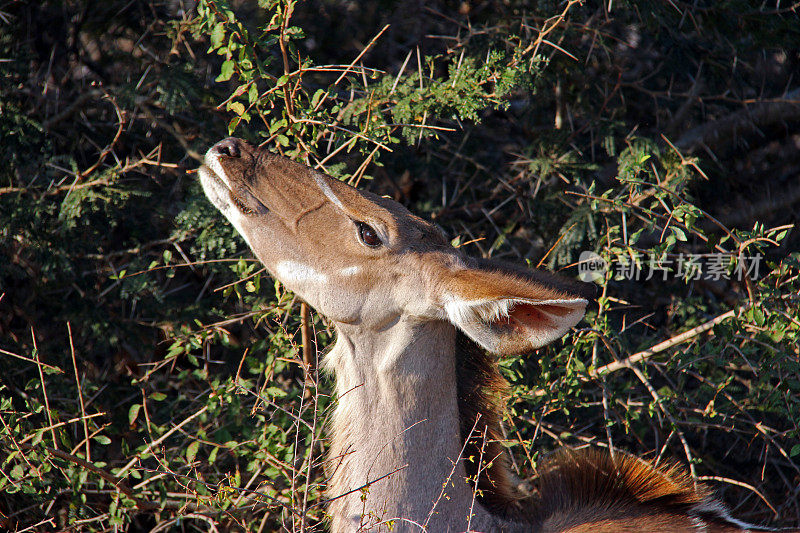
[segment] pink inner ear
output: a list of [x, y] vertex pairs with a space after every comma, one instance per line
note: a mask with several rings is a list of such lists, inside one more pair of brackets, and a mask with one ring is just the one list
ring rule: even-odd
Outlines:
[[534, 305], [526, 303], [519, 303], [511, 309], [510, 318], [515, 329], [543, 328], [547, 329], [558, 325], [554, 318], [563, 316], [569, 313], [570, 309], [564, 306], [550, 305]]

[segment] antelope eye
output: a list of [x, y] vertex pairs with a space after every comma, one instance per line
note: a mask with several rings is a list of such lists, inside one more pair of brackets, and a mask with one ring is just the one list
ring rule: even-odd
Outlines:
[[370, 226], [366, 224], [361, 222], [357, 222], [358, 228], [358, 232], [360, 240], [366, 245], [370, 247], [375, 248], [379, 247], [383, 244], [375, 229]]

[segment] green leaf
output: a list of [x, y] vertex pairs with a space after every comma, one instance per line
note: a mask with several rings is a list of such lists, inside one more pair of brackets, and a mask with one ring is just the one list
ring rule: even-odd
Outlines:
[[214, 447], [209, 454], [208, 461], [209, 465], [213, 464], [216, 460], [217, 454], [220, 448], [218, 447]]
[[226, 81], [230, 80], [234, 72], [235, 68], [235, 63], [231, 60], [226, 60], [221, 67], [220, 74], [215, 81], [220, 82]]
[[318, 89], [313, 96], [311, 102], [311, 106], [315, 108], [323, 96], [324, 95], [328, 92], [322, 89]]
[[232, 134], [238, 126], [242, 119], [238, 116], [234, 116], [231, 120], [228, 125], [228, 134]]
[[211, 33], [210, 40], [211, 48], [216, 49], [221, 46], [225, 36], [225, 28], [224, 23], [217, 23]]
[[283, 119], [277, 120], [270, 124], [269, 128], [269, 132], [271, 136], [273, 134], [281, 128], [286, 126], [287, 122], [285, 118]]
[[199, 441], [193, 441], [187, 448], [186, 453], [186, 457], [187, 463], [193, 462], [197, 454], [199, 447]]
[[23, 478], [25, 474], [25, 469], [22, 464], [16, 464], [12, 469], [10, 473], [11, 477], [18, 480]]
[[148, 398], [154, 401], [161, 401], [165, 399], [166, 398], [166, 394], [159, 392], [153, 392]]
[[764, 325], [765, 320], [765, 316], [763, 310], [759, 308], [753, 308], [753, 317], [756, 323], [759, 327]]
[[229, 109], [233, 111], [236, 115], [242, 116], [244, 114], [245, 110], [245, 109], [244, 105], [240, 102], [233, 102], [228, 105]]
[[130, 407], [128, 415], [129, 425], [133, 425], [134, 422], [138, 416], [139, 411], [143, 405], [139, 404], [135, 404]]
[[111, 443], [111, 439], [108, 437], [104, 435], [98, 435], [94, 437], [93, 436], [93, 440], [102, 445], [107, 445]]
[[265, 391], [267, 395], [268, 395], [274, 398], [282, 398], [286, 396], [287, 394], [284, 390], [280, 389], [281, 388], [270, 386], [272, 387], [267, 387]]

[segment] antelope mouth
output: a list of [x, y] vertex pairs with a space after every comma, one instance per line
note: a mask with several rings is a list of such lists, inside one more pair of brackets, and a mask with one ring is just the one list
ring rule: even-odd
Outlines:
[[204, 163], [198, 170], [201, 181], [204, 185], [207, 183], [213, 187], [215, 187], [228, 192], [230, 189], [225, 181], [213, 170]]
[[227, 182], [208, 165], [210, 154], [207, 154], [203, 165], [199, 169], [199, 173], [201, 184], [206, 195], [215, 207], [225, 214], [231, 210], [233, 202], [231, 196], [231, 190]]
[[246, 216], [267, 214], [270, 210], [238, 180], [231, 180], [223, 165], [222, 158], [227, 156], [220, 154], [215, 144], [206, 154], [204, 158], [204, 163], [199, 170], [200, 180], [206, 195], [217, 208], [227, 216], [234, 211]]
[[215, 145], [210, 148], [206, 153], [203, 160], [203, 165], [200, 167], [199, 172], [201, 179], [204, 183], [206, 182], [225, 191], [230, 191], [234, 189], [233, 185], [222, 163], [220, 154]]

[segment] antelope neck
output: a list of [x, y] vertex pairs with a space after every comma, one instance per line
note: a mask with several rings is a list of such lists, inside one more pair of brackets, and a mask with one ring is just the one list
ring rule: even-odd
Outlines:
[[460, 433], [455, 361], [456, 331], [452, 325], [438, 321], [422, 323], [402, 319], [381, 332], [350, 325], [337, 325], [338, 336], [336, 345], [326, 358], [326, 367], [335, 373], [338, 404], [333, 414], [331, 453], [328, 461], [330, 476], [329, 497], [335, 497], [368, 484], [364, 491], [357, 490], [331, 503], [330, 514], [333, 519], [333, 531], [352, 531], [360, 527], [371, 528], [380, 522], [396, 519], [393, 531], [420, 530], [411, 521], [427, 526], [432, 531], [491, 530], [492, 518], [473, 498], [473, 492], [465, 477], [465, 469], [461, 461], [462, 441]]

